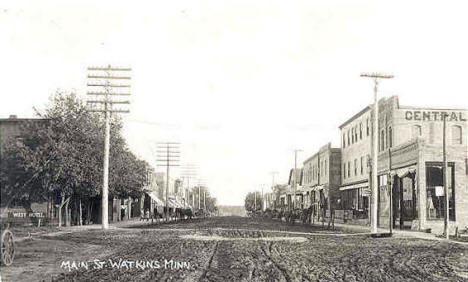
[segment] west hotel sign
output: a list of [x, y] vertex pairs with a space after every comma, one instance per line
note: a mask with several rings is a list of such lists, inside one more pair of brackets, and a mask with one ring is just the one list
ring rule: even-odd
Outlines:
[[443, 121], [443, 116], [446, 116], [446, 120], [449, 121], [466, 121], [466, 117], [463, 112], [455, 112], [433, 111], [427, 111], [411, 110], [407, 110], [409, 111], [405, 111], [405, 116], [406, 120], [425, 121]]

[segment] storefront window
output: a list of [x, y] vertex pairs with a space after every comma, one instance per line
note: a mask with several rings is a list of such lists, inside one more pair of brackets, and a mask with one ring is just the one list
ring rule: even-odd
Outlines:
[[352, 210], [352, 215], [354, 219], [363, 219], [367, 218], [367, 214], [368, 206], [369, 202], [368, 201], [369, 197], [363, 196], [363, 188], [356, 189], [352, 189], [346, 190], [341, 192], [340, 208], [344, 210]]
[[[428, 163], [426, 166], [426, 187], [427, 201], [426, 206], [428, 219], [443, 219], [445, 216], [445, 212], [446, 208], [445, 204], [444, 187], [443, 174], [443, 170], [442, 163]], [[447, 171], [449, 202], [449, 219], [453, 221], [455, 220], [455, 189], [452, 188], [455, 186], [454, 175], [454, 164], [452, 163], [447, 166]]]

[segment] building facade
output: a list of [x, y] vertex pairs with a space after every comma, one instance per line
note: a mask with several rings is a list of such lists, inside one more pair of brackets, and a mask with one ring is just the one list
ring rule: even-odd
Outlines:
[[[420, 230], [429, 229], [440, 231], [443, 227], [443, 221], [445, 214], [445, 203], [443, 179], [443, 117], [446, 116], [446, 134], [448, 167], [447, 174], [449, 193], [449, 216], [451, 228], [468, 226], [468, 194], [467, 121], [467, 111], [462, 109], [437, 109], [400, 106], [397, 95], [379, 100], [378, 141], [378, 219], [380, 226], [387, 226], [391, 223], [396, 227]], [[371, 169], [370, 165], [372, 145], [372, 122], [373, 118], [371, 107], [367, 107], [340, 126], [342, 144], [342, 166], [341, 205], [344, 210], [351, 210], [355, 219], [369, 218], [370, 188], [369, 182]], [[390, 205], [392, 201], [392, 218], [390, 218]]]
[[370, 190], [368, 182], [370, 170], [368, 164], [370, 160], [372, 144], [372, 119], [370, 107], [366, 107], [340, 126], [341, 138], [341, 180], [339, 209], [347, 211], [346, 220], [361, 221], [361, 223], [366, 223], [369, 217]]
[[332, 148], [330, 142], [328, 144], [320, 148], [319, 151], [307, 159], [303, 163], [303, 168], [302, 183], [304, 199], [305, 199], [304, 207], [308, 207], [312, 206], [314, 209], [314, 214], [318, 220], [319, 213], [317, 212], [321, 209], [329, 211], [337, 208], [339, 204], [339, 194], [338, 190], [341, 182], [340, 180], [341, 170], [341, 150], [338, 148]]
[[302, 209], [304, 206], [303, 188], [301, 185], [302, 172], [302, 168], [296, 168], [290, 170], [288, 182], [288, 187], [286, 196], [285, 201], [288, 209]]

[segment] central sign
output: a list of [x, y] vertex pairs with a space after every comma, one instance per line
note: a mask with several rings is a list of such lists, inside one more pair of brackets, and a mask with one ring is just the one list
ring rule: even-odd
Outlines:
[[424, 121], [443, 121], [443, 117], [445, 116], [447, 121], [466, 121], [466, 117], [465, 117], [463, 112], [456, 112], [434, 111], [411, 111], [409, 110], [405, 112], [405, 119], [407, 120]]

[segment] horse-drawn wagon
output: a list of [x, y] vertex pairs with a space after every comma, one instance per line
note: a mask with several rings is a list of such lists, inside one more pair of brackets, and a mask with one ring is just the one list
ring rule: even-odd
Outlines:
[[1, 264], [7, 266], [11, 265], [13, 262], [15, 254], [15, 249], [14, 236], [9, 227], [9, 223], [6, 223], [2, 222], [1, 246]]

